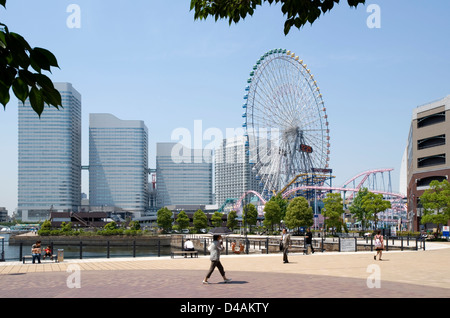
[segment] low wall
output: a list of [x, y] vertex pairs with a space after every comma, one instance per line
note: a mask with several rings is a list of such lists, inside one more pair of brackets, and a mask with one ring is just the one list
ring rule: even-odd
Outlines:
[[22, 244], [25, 246], [30, 246], [38, 241], [41, 241], [42, 246], [51, 244], [52, 243], [59, 245], [72, 245], [81, 243], [86, 246], [93, 245], [106, 245], [108, 241], [113, 245], [121, 245], [126, 246], [135, 244], [138, 245], [157, 245], [159, 240], [161, 246], [171, 246], [171, 238], [169, 235], [161, 236], [37, 236], [17, 235], [9, 237], [9, 245], [18, 245]]

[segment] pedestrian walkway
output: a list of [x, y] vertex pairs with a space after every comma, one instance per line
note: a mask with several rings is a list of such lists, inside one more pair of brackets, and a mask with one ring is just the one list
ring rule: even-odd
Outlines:
[[34, 297], [65, 298], [81, 297], [88, 298], [109, 298], [113, 297], [134, 298], [239, 298], [243, 297], [260, 298], [304, 298], [327, 297], [362, 298], [371, 297], [416, 298], [429, 297], [450, 298], [450, 243], [427, 243], [426, 251], [384, 251], [382, 261], [372, 259], [375, 252], [318, 252], [308, 255], [300, 254], [289, 254], [289, 264], [283, 264], [281, 254], [222, 255], [221, 259], [228, 277], [232, 277], [232, 282], [224, 284], [219, 273], [215, 271], [210, 279], [211, 285], [203, 285], [202, 281], [209, 267], [209, 257], [200, 255], [199, 258], [141, 257], [137, 258], [67, 259], [60, 263], [45, 261], [41, 264], [14, 262], [0, 263], [0, 298]]

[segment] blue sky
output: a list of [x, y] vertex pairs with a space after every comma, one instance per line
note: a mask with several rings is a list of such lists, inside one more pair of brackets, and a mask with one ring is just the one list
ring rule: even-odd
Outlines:
[[[188, 0], [163, 1], [147, 0], [119, 1], [93, 0], [8, 0], [6, 10], [0, 8], [0, 21], [8, 25], [9, 29], [24, 36], [31, 45], [47, 48], [56, 55], [61, 69], [54, 69], [51, 79], [57, 82], [70, 82], [82, 95], [83, 121], [83, 164], [88, 164], [88, 113], [109, 112], [122, 119], [144, 120], [149, 130], [150, 163], [153, 169], [156, 142], [171, 141], [171, 134], [176, 128], [183, 127], [193, 131], [194, 120], [201, 120], [203, 129], [212, 128], [236, 128], [241, 126], [244, 89], [252, 67], [261, 55], [272, 48], [284, 48], [292, 51], [307, 63], [317, 81], [324, 99], [330, 124], [331, 147], [330, 164], [335, 177], [332, 185], [340, 185], [362, 171], [380, 168], [395, 168], [392, 174], [393, 190], [398, 190], [400, 166], [414, 108], [450, 94], [450, 20], [447, 15], [450, 10], [449, 0], [368, 0], [366, 5], [352, 10], [344, 1], [314, 23], [299, 30], [293, 28], [288, 36], [283, 35], [284, 18], [278, 5], [259, 7], [254, 15], [230, 27], [227, 21], [194, 21]], [[0, 115], [0, 132], [2, 136], [0, 163], [0, 206], [5, 206], [11, 214], [17, 205], [17, 100], [13, 98]], [[70, 14], [66, 11], [70, 4], [77, 4], [81, 10], [81, 28], [68, 28], [66, 21]], [[369, 28], [366, 22], [371, 13], [366, 10], [370, 4], [377, 4], [381, 10], [381, 28]], [[89, 176], [83, 171], [84, 186]]]

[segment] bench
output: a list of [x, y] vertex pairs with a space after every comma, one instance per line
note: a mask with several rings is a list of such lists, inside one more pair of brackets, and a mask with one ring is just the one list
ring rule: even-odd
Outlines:
[[174, 258], [175, 255], [182, 255], [186, 256], [186, 254], [190, 254], [192, 256], [190, 257], [195, 256], [197, 259], [198, 257], [198, 251], [184, 251], [179, 250], [175, 251], [171, 251], [171, 258]]
[[[32, 260], [32, 255], [25, 255], [22, 257], [22, 261], [24, 265], [26, 260], [27, 259]], [[52, 255], [53, 259], [53, 261], [58, 262], [57, 257], [57, 255]], [[41, 257], [41, 264], [42, 262], [43, 260], [44, 262], [43, 256], [42, 254]]]

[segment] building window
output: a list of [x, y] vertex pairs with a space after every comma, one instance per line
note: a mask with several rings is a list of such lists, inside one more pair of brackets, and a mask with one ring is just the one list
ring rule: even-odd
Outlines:
[[445, 121], [445, 111], [437, 113], [431, 115], [420, 118], [417, 121], [417, 127], [419, 128], [440, 123]]
[[446, 177], [444, 176], [431, 176], [429, 177], [422, 178], [418, 180], [417, 181], [417, 187], [428, 187], [431, 182], [435, 180], [439, 181], [437, 182], [443, 182], [441, 181], [446, 180]]
[[432, 166], [441, 165], [445, 164], [445, 154], [438, 154], [440, 155], [429, 156], [421, 158], [418, 158], [418, 168], [422, 168]]
[[418, 149], [419, 150], [434, 147], [438, 146], [445, 145], [446, 141], [445, 138], [445, 134], [437, 136], [422, 139], [417, 141]]

